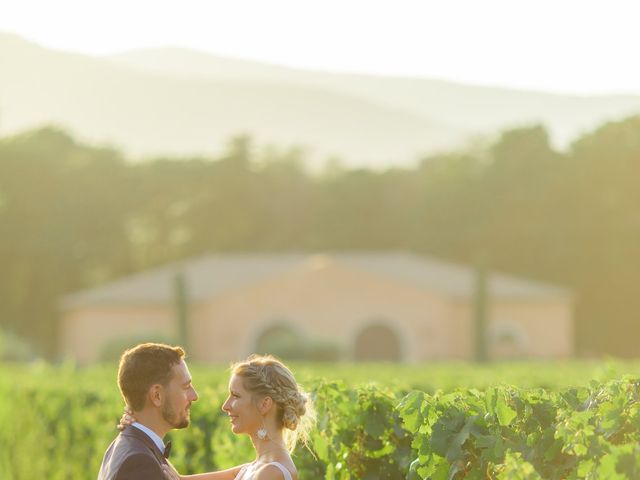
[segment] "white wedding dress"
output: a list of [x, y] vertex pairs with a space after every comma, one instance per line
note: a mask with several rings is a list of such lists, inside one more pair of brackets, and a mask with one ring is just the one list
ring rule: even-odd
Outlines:
[[285, 480], [292, 480], [291, 474], [281, 463], [277, 462], [272, 462], [267, 464], [250, 464], [243, 466], [235, 478], [235, 480], [253, 480], [256, 472], [258, 469], [266, 465], [272, 465], [280, 469], [283, 475]]

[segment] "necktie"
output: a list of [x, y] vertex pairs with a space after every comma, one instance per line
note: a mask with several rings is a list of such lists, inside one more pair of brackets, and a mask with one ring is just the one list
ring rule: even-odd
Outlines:
[[164, 458], [169, 458], [172, 446], [172, 442], [170, 440], [165, 446], [164, 452], [163, 454]]

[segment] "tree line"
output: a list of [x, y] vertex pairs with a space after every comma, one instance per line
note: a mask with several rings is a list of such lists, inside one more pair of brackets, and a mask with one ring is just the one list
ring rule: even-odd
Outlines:
[[636, 356], [640, 321], [640, 116], [606, 124], [580, 137], [563, 152], [553, 147], [544, 126], [534, 125], [503, 131], [494, 138], [453, 151], [423, 158], [413, 166], [383, 170], [348, 168], [333, 160], [321, 171], [308, 171], [303, 150], [258, 147], [247, 134], [233, 137], [221, 154], [209, 157], [161, 158], [132, 163], [117, 149], [84, 144], [57, 127], [43, 127], [0, 139], [0, 328], [29, 340], [43, 355], [55, 359], [59, 318], [58, 303], [60, 296], [166, 262], [212, 252], [354, 250], [408, 250], [468, 264], [483, 254], [495, 270], [563, 285], [575, 291], [576, 345], [579, 355]]

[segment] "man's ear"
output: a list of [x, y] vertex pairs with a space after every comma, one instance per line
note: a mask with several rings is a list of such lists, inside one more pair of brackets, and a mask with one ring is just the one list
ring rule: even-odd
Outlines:
[[164, 388], [159, 384], [153, 384], [149, 389], [148, 394], [148, 398], [152, 405], [158, 408], [162, 406], [164, 397]]
[[263, 415], [267, 414], [271, 409], [273, 406], [273, 399], [269, 396], [265, 396], [259, 403], [259, 412]]

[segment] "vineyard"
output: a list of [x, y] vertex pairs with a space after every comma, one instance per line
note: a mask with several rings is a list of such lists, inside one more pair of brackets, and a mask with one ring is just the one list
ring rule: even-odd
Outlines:
[[[640, 364], [539, 364], [525, 363], [476, 367], [468, 364], [407, 366], [379, 365], [293, 365], [293, 370], [314, 398], [319, 420], [309, 449], [299, 448], [294, 455], [300, 479], [614, 479], [640, 479]], [[80, 369], [71, 364], [54, 367], [45, 364], [0, 366], [0, 479], [95, 479], [104, 450], [116, 433], [115, 424], [121, 413], [122, 403], [115, 384], [115, 365]], [[221, 367], [192, 366], [192, 374], [201, 399], [193, 405], [191, 428], [170, 433], [174, 446], [171, 460], [181, 473], [194, 473], [224, 468], [252, 460], [252, 449], [247, 437], [234, 437], [220, 408], [226, 395], [227, 370]]]

